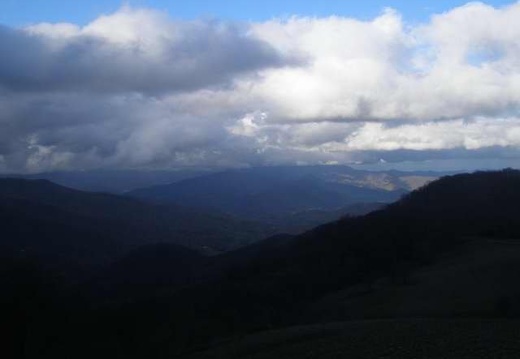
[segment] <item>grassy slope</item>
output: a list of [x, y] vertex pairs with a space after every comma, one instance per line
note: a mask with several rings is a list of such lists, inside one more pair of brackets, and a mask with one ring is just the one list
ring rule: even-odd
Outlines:
[[413, 272], [404, 283], [395, 284], [384, 278], [372, 284], [334, 293], [315, 303], [310, 308], [311, 316], [320, 321], [370, 318], [425, 317], [463, 317], [520, 316], [520, 288], [514, 284], [520, 276], [520, 245], [519, 241], [495, 240], [480, 238], [471, 238], [457, 252], [449, 254], [434, 264]]
[[302, 315], [305, 321], [325, 324], [307, 325], [265, 332], [229, 341], [206, 352], [196, 354], [192, 358], [246, 358], [250, 359], [305, 358], [518, 358], [520, 351], [520, 320], [505, 317], [520, 317], [520, 288], [513, 285], [520, 274], [520, 244], [516, 241], [470, 238], [457, 252], [447, 255], [439, 261], [411, 273], [406, 283], [397, 284], [388, 279], [382, 279], [370, 285], [363, 285], [334, 293], [312, 304]]
[[267, 332], [249, 336], [236, 341], [224, 344], [215, 349], [187, 357], [193, 359], [231, 358], [238, 359], [267, 359], [312, 358], [327, 359], [338, 358], [361, 359], [384, 358], [406, 359], [419, 358], [470, 359], [487, 358], [517, 358], [520, 351], [520, 322], [509, 320], [476, 320], [472, 319], [444, 320], [411, 319], [407, 320], [381, 320], [361, 321], [297, 327]]

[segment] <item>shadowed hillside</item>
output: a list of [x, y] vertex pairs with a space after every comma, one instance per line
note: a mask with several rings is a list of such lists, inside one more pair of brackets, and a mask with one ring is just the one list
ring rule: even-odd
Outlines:
[[[375, 357], [384, 355], [391, 357], [448, 357], [446, 353], [458, 353], [459, 357], [476, 357], [489, 354], [484, 347], [471, 344], [479, 341], [508, 359], [517, 346], [507, 344], [517, 340], [518, 322], [510, 319], [520, 316], [520, 294], [516, 282], [520, 268], [520, 221], [520, 171], [505, 170], [498, 172], [483, 172], [445, 177], [411, 193], [395, 203], [361, 217], [351, 217], [320, 226], [299, 236], [280, 235], [218, 256], [206, 257], [162, 244], [137, 248], [101, 271], [71, 292], [60, 288], [58, 278], [52, 274], [41, 276], [39, 268], [14, 265], [22, 277], [31, 276], [33, 285], [15, 290], [39, 293], [22, 311], [30, 319], [18, 333], [31, 332], [25, 339], [31, 354], [25, 357], [65, 357], [77, 348], [84, 348], [74, 357], [89, 358], [101, 352], [112, 357], [148, 358], [169, 358], [191, 354], [217, 346], [199, 357], [299, 357], [315, 347], [314, 357]], [[388, 320], [340, 324], [338, 328], [328, 323], [310, 330], [309, 324], [383, 318]], [[56, 291], [42, 290], [49, 281], [58, 283]], [[55, 318], [51, 327], [46, 329], [47, 336], [41, 334], [49, 317]], [[235, 339], [259, 331], [269, 332], [240, 340]], [[51, 308], [38, 313], [41, 301]], [[307, 334], [300, 335], [299, 329], [280, 329], [297, 325]], [[48, 336], [62, 338], [50, 346]], [[376, 333], [394, 333], [395, 337], [380, 337]], [[461, 341], [445, 343], [449, 335]], [[267, 342], [259, 345], [255, 344], [263, 336]], [[512, 336], [495, 335], [506, 331]], [[415, 320], [427, 317], [437, 321]]]

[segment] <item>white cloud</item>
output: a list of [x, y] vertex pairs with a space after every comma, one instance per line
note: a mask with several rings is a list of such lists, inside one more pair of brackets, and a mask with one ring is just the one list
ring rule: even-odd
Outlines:
[[277, 19], [261, 23], [237, 24], [214, 21], [176, 21], [155, 10], [125, 7], [113, 14], [102, 16], [84, 27], [71, 24], [38, 24], [22, 29], [0, 28], [0, 170], [7, 171], [108, 167], [167, 167], [189, 165], [219, 165], [223, 166], [288, 163], [340, 163], [360, 161], [370, 158], [398, 160], [410, 152], [427, 155], [480, 156], [481, 150], [492, 149], [494, 156], [518, 156], [520, 145], [520, 29], [520, 2], [500, 9], [479, 3], [472, 3], [442, 14], [437, 14], [427, 23], [416, 26], [408, 25], [395, 10], [388, 9], [375, 19], [368, 21], [339, 17]]
[[517, 40], [520, 35], [520, 3], [500, 10], [478, 3], [472, 3], [448, 13], [434, 16], [432, 22], [415, 28], [407, 27], [395, 11], [387, 10], [383, 15], [369, 22], [343, 18], [295, 18], [284, 21], [273, 21], [253, 26], [255, 33], [284, 53], [293, 53], [307, 60], [305, 66], [263, 70], [263, 79], [254, 89], [272, 105], [273, 121], [302, 121], [427, 120], [450, 119], [488, 114], [499, 115], [507, 114], [520, 103], [520, 47]]

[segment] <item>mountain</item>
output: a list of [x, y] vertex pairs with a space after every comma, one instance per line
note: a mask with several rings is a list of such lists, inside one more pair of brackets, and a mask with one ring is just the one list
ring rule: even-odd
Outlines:
[[[434, 317], [440, 319], [520, 316], [520, 293], [515, 279], [520, 271], [520, 221], [520, 171], [506, 170], [499, 172], [484, 172], [445, 177], [409, 194], [396, 203], [362, 217], [344, 219], [322, 226], [298, 236], [273, 238], [220, 256], [220, 278], [167, 298], [167, 309], [176, 320], [170, 324], [175, 332], [181, 331], [181, 323], [189, 323], [193, 331], [185, 330], [177, 339], [181, 344], [190, 338], [210, 337], [214, 341], [255, 331], [329, 321], [375, 318], [389, 319]], [[485, 332], [493, 332], [493, 327], [486, 327]]]
[[[301, 357], [310, 352], [321, 358], [354, 357], [429, 358], [490, 357], [497, 355], [508, 358], [516, 358], [520, 336], [520, 290], [516, 284], [520, 266], [520, 171], [505, 170], [500, 172], [484, 172], [445, 177], [407, 196], [398, 202], [362, 218], [346, 219], [322, 226], [301, 236], [293, 237], [278, 248], [267, 242], [263, 251], [261, 242], [225, 255], [238, 258], [246, 251], [248, 260], [241, 263], [234, 258], [236, 267], [227, 271], [241, 274], [227, 277], [226, 288], [236, 296], [250, 298], [250, 306], [231, 311], [235, 302], [225, 308], [236, 316], [247, 315], [257, 322], [243, 331], [258, 333], [246, 336], [235, 335], [188, 358], [248, 357], [263, 358]], [[250, 313], [265, 308], [260, 317]]]
[[254, 277], [246, 275], [248, 271], [263, 278], [271, 277], [269, 273], [277, 273], [273, 285], [286, 286], [286, 281], [302, 283], [300, 297], [294, 287], [292, 295], [301, 300], [306, 294], [313, 295], [321, 289], [328, 290], [359, 280], [392, 274], [397, 278], [404, 275], [407, 269], [435, 260], [436, 256], [463, 243], [466, 238], [483, 237], [495, 240], [520, 238], [520, 171], [505, 170], [501, 172], [486, 172], [445, 177], [411, 193], [399, 201], [382, 209], [357, 218], [347, 218], [328, 224], [320, 226], [293, 239], [291, 245], [275, 252], [270, 252], [240, 270], [241, 274], [250, 281]]
[[208, 174], [213, 171], [209, 169], [205, 169], [188, 168], [177, 170], [104, 170], [76, 171], [64, 171], [48, 172], [33, 174], [22, 174], [0, 175], [0, 177], [9, 178], [40, 179], [45, 179], [57, 184], [67, 187], [79, 190], [97, 192], [118, 193], [122, 193], [136, 189], [146, 187], [177, 182], [186, 179]]
[[[361, 203], [392, 202], [404, 194], [436, 178], [438, 174], [431, 173], [377, 172], [360, 171], [344, 166], [299, 166], [297, 167], [266, 167], [231, 170], [190, 179], [171, 184], [140, 189], [129, 192], [128, 196], [165, 203], [176, 203], [199, 208], [211, 208], [246, 218], [269, 221], [273, 218], [289, 217], [297, 212], [312, 211], [335, 211], [348, 206]], [[291, 223], [289, 218], [286, 223]]]
[[166, 242], [184, 245], [200, 251], [212, 252], [226, 250], [261, 238], [269, 233], [262, 226], [220, 214], [194, 210], [172, 205], [156, 205], [125, 197], [114, 195], [79, 191], [57, 185], [46, 180], [0, 179], [0, 211], [3, 221], [1, 244], [15, 251], [23, 251], [27, 256], [31, 253], [53, 257], [61, 257], [70, 261], [84, 263], [104, 263], [109, 259], [137, 246], [161, 242]]

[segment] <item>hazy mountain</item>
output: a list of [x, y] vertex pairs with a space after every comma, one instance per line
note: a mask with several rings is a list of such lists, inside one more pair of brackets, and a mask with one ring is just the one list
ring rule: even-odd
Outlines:
[[19, 174], [9, 175], [0, 175], [0, 177], [9, 178], [41, 179], [45, 179], [70, 188], [87, 191], [114, 193], [122, 193], [136, 189], [151, 186], [174, 183], [182, 180], [208, 174], [212, 172], [210, 169], [189, 169], [171, 170], [172, 171], [163, 170], [102, 170], [80, 171], [62, 171], [23, 175]]
[[325, 211], [338, 210], [347, 206], [360, 203], [389, 202], [396, 200], [405, 193], [421, 186], [439, 176], [432, 173], [378, 172], [360, 171], [344, 166], [300, 166], [298, 167], [267, 167], [231, 170], [190, 179], [167, 185], [157, 186], [131, 191], [129, 196], [166, 203], [176, 203], [197, 207], [212, 208], [243, 217], [267, 220], [275, 216], [290, 216], [297, 212], [317, 210]]

